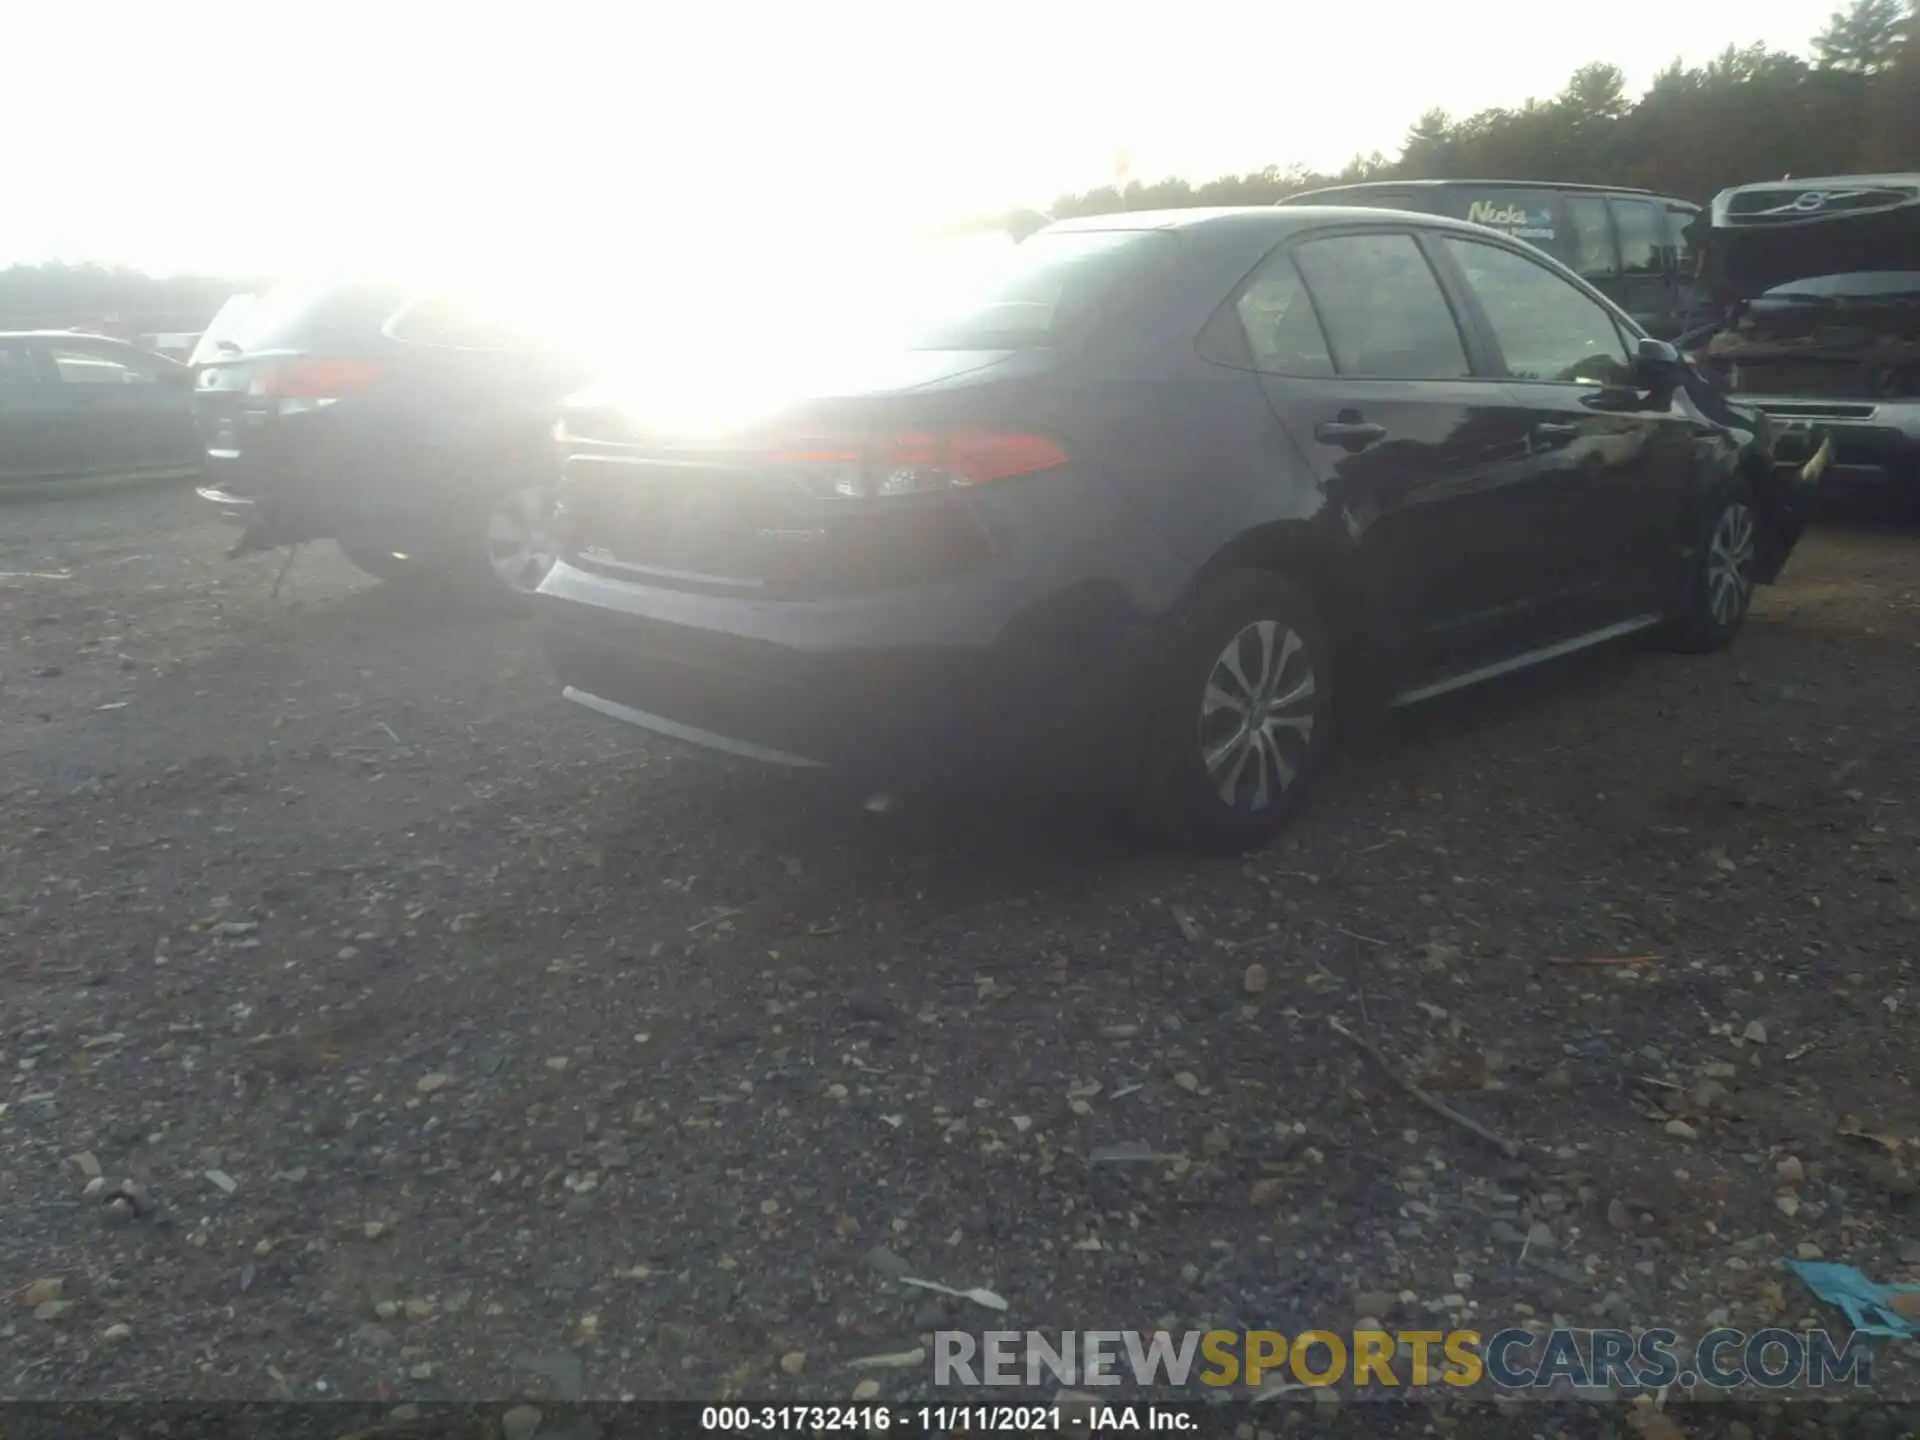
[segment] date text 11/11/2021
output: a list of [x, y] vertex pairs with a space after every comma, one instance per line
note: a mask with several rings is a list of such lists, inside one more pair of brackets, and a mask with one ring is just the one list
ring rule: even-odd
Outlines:
[[920, 1406], [854, 1405], [706, 1406], [701, 1413], [702, 1431], [745, 1433], [883, 1433], [897, 1428], [906, 1434], [994, 1433], [1025, 1434], [1057, 1432], [1085, 1423], [1098, 1432], [1131, 1430], [1176, 1433], [1196, 1428], [1197, 1416], [1178, 1408], [1119, 1404], [1092, 1407], [1091, 1413], [1074, 1412], [1070, 1420], [1059, 1406], [959, 1405]]

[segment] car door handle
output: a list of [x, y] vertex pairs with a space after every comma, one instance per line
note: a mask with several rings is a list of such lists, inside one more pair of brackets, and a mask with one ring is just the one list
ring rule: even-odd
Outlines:
[[1578, 423], [1543, 422], [1534, 426], [1530, 432], [1533, 443], [1540, 448], [1560, 447], [1569, 444], [1580, 436], [1582, 428]]
[[1319, 442], [1357, 449], [1376, 443], [1385, 438], [1387, 432], [1384, 426], [1370, 422], [1341, 420], [1320, 423], [1315, 426], [1314, 435]]

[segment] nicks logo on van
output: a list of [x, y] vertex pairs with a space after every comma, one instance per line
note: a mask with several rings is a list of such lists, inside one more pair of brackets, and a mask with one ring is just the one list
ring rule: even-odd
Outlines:
[[1465, 217], [1469, 222], [1503, 230], [1525, 239], [1552, 239], [1554, 235], [1551, 212], [1545, 208], [1529, 209], [1524, 203], [1481, 199], [1470, 202]]

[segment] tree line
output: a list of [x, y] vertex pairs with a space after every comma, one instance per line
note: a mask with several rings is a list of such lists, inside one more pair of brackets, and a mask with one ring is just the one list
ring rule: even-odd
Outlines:
[[1703, 66], [1670, 65], [1637, 99], [1629, 97], [1621, 70], [1597, 62], [1578, 69], [1557, 96], [1456, 119], [1437, 108], [1418, 117], [1397, 156], [1361, 155], [1334, 175], [1280, 165], [1194, 184], [1180, 178], [1059, 196], [1050, 212], [1057, 217], [1192, 206], [1265, 204], [1319, 185], [1395, 179], [1529, 179], [1636, 186], [1703, 202], [1730, 185], [1783, 177], [1920, 169], [1920, 8], [1911, 0], [1851, 0], [1812, 41], [1810, 59], [1756, 45], [1731, 46]]
[[227, 298], [258, 283], [251, 279], [200, 275], [157, 277], [134, 268], [90, 263], [51, 262], [37, 265], [16, 265], [0, 271], [0, 331], [84, 327], [130, 339], [142, 334], [197, 331], [204, 328]]

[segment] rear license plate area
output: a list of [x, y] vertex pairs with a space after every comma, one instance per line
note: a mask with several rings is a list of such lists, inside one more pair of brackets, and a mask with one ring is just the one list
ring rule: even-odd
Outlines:
[[796, 514], [797, 501], [751, 470], [715, 467], [576, 461], [569, 468], [565, 502], [581, 559], [604, 566], [664, 572], [689, 578], [760, 579], [766, 571], [768, 533], [805, 527]]

